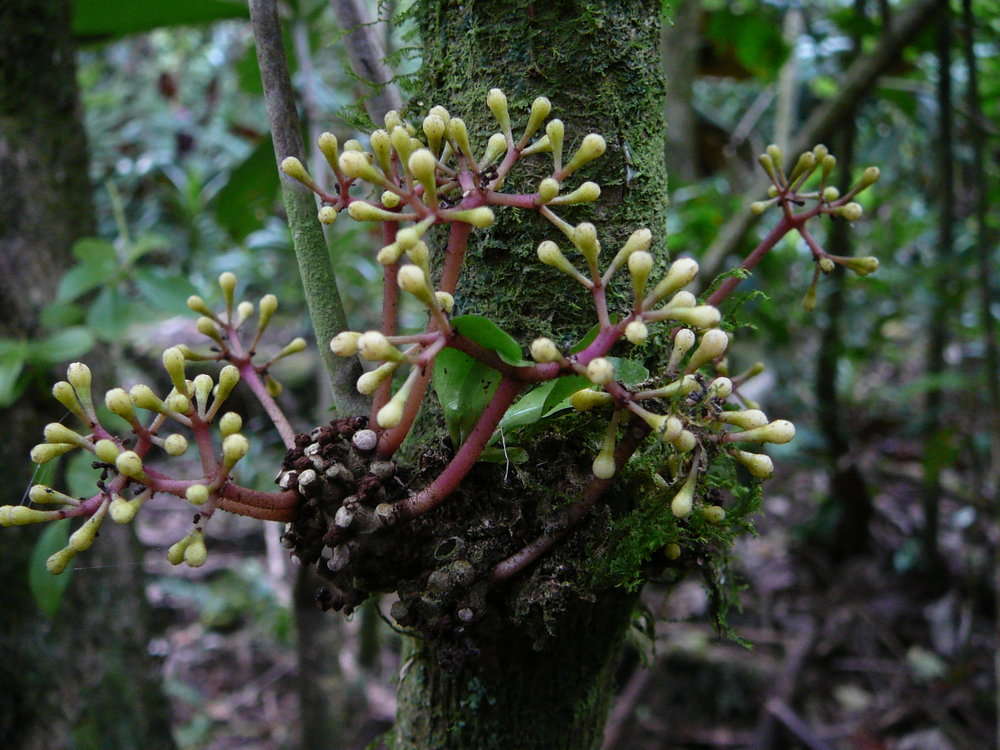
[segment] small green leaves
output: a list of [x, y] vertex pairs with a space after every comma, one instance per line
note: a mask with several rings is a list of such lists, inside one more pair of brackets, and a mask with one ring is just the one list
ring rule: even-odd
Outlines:
[[65, 550], [69, 535], [70, 518], [49, 524], [44, 530], [33, 548], [29, 564], [28, 581], [33, 598], [41, 611], [50, 619], [57, 613], [64, 592], [72, 578], [71, 573], [61, 577], [56, 577], [64, 571], [74, 553], [66, 554]]
[[522, 357], [522, 350], [516, 340], [486, 317], [475, 315], [463, 315], [452, 319], [451, 323], [457, 332], [469, 339], [494, 352], [506, 363], [515, 366], [522, 366], [531, 364]]

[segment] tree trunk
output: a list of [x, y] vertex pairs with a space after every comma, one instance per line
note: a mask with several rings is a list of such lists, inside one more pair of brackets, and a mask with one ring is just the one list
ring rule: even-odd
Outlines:
[[[497, 128], [483, 102], [490, 87], [506, 91], [514, 121], [523, 124], [530, 102], [539, 94], [551, 98], [554, 115], [565, 122], [568, 154], [588, 131], [603, 133], [609, 152], [588, 168], [585, 177], [601, 184], [602, 197], [597, 205], [560, 212], [569, 222], [592, 221], [596, 225], [607, 259], [634, 229], [648, 226], [660, 248], [665, 238], [666, 171], [663, 162], [663, 85], [659, 59], [660, 7], [659, 2], [456, 2], [425, 0], [417, 11], [425, 46], [422, 110], [439, 103], [466, 120], [471, 133], [482, 140]], [[476, 637], [477, 656], [449, 669], [450, 650], [433, 641], [414, 642], [403, 668], [395, 747], [417, 750], [560, 749], [585, 750], [598, 747], [614, 687], [613, 672], [636, 596], [619, 590], [598, 588], [575, 592], [545, 625], [552, 636], [538, 652], [539, 641], [512, 627]], [[541, 239], [562, 239], [543, 218], [526, 213], [500, 212], [497, 224], [474, 244], [455, 298], [460, 309], [488, 316], [521, 341], [544, 335], [570, 345], [595, 323], [591, 306], [576, 287], [539, 263], [535, 251]], [[534, 469], [540, 482], [570, 468], [571, 458]], [[547, 173], [550, 162], [540, 157], [538, 171], [528, 177], [530, 186]]]
[[[25, 527], [4, 530], [0, 574], [5, 589], [0, 610], [0, 683], [0, 735], [6, 748], [173, 748], [164, 702], [146, 648], [149, 630], [141, 570], [141, 555], [130, 532], [122, 528], [107, 529], [86, 562], [103, 570], [77, 573], [53, 622], [42, 617], [28, 589], [28, 559], [41, 528]], [[38, 312], [53, 296], [61, 271], [70, 265], [72, 241], [94, 232], [86, 146], [77, 99], [75, 53], [70, 30], [70, 4], [65, 0], [10, 0], [0, 5], [0, 182], [3, 186], [0, 214], [0, 336], [36, 336]], [[19, 403], [4, 413], [4, 440], [0, 442], [0, 463], [8, 480], [1, 504], [19, 504], [30, 480], [29, 447], [40, 440], [44, 423], [64, 416], [46, 389], [28, 390]]]

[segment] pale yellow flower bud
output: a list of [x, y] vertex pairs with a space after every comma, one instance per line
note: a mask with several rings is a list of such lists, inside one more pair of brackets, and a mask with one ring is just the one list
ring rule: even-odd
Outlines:
[[767, 424], [768, 420], [764, 412], [757, 409], [745, 409], [747, 410], [724, 411], [720, 412], [718, 416], [719, 421], [739, 427], [742, 429], [747, 430], [763, 426]]
[[511, 129], [511, 123], [508, 108], [508, 103], [507, 98], [503, 91], [497, 88], [492, 88], [487, 95], [487, 105], [499, 124], [501, 129], [505, 133], [509, 133]]
[[691, 472], [679, 491], [674, 497], [671, 502], [671, 512], [677, 518], [685, 518], [689, 516], [693, 509], [694, 492], [697, 476], [696, 468], [692, 468]]
[[773, 473], [773, 461], [769, 456], [762, 454], [757, 454], [735, 449], [729, 452], [735, 459], [745, 466], [751, 475], [757, 478], [764, 479], [769, 478]]
[[358, 340], [358, 349], [362, 358], [371, 361], [382, 361], [389, 360], [397, 362], [403, 359], [402, 353], [392, 345], [380, 331], [367, 331]]
[[648, 337], [648, 327], [640, 320], [634, 320], [627, 325], [624, 333], [628, 341], [634, 345], [639, 346], [643, 345], [646, 341]]
[[533, 359], [537, 362], [541, 363], [556, 362], [561, 361], [562, 356], [554, 342], [549, 339], [544, 337], [540, 337], [531, 342], [530, 348], [530, 352]]
[[114, 464], [121, 451], [115, 442], [109, 439], [102, 439], [95, 442], [94, 450], [96, 457], [101, 461], [108, 464]]
[[613, 397], [608, 393], [601, 391], [595, 391], [588, 388], [573, 393], [570, 398], [570, 402], [574, 409], [578, 411], [588, 411], [595, 407], [609, 405], [613, 402]]
[[242, 429], [243, 423], [242, 417], [238, 414], [234, 412], [228, 412], [223, 415], [219, 421], [219, 429], [222, 436], [224, 438], [232, 434], [238, 433]]
[[588, 181], [583, 183], [577, 188], [569, 193], [555, 197], [550, 201], [550, 205], [574, 205], [582, 203], [589, 203], [598, 200], [601, 194], [601, 190], [599, 185], [591, 181]]
[[83, 448], [91, 447], [89, 441], [81, 435], [59, 423], [48, 423], [43, 432], [46, 442], [55, 444], [62, 443], [71, 444]]
[[553, 119], [546, 124], [546, 135], [548, 136], [552, 151], [554, 166], [554, 172], [560, 171], [562, 164], [562, 155], [565, 131], [564, 123], [558, 119]]
[[115, 459], [115, 465], [118, 472], [124, 476], [135, 479], [142, 479], [144, 476], [142, 459], [133, 451], [124, 451]]
[[348, 212], [351, 217], [358, 221], [399, 221], [399, 214], [386, 210], [370, 204], [362, 200], [353, 200], [348, 207]]
[[636, 300], [641, 300], [646, 288], [646, 284], [654, 262], [653, 257], [649, 252], [640, 250], [631, 254], [628, 259], [628, 267]]
[[552, 107], [551, 103], [545, 96], [540, 96], [535, 99], [531, 106], [528, 122], [521, 140], [524, 144], [540, 128], [545, 119], [550, 114]]
[[204, 542], [203, 534], [197, 531], [192, 533], [192, 539], [185, 549], [183, 555], [184, 562], [190, 567], [195, 568], [202, 566], [206, 562], [207, 556], [207, 549]]
[[457, 117], [450, 119], [447, 125], [448, 136], [454, 145], [457, 151], [461, 152], [469, 161], [474, 161], [467, 128], [463, 120]]
[[471, 209], [449, 211], [447, 215], [449, 219], [456, 220], [471, 224], [479, 228], [485, 228], [491, 226], [495, 221], [495, 216], [493, 210], [487, 207], [484, 206]]
[[721, 356], [728, 346], [728, 335], [720, 329], [711, 329], [701, 336], [701, 342], [692, 354], [685, 372], [693, 372], [705, 364]]
[[80, 526], [68, 539], [68, 547], [77, 552], [85, 551], [91, 547], [103, 522], [108, 510], [109, 501], [105, 500], [99, 507], [97, 511]]
[[733, 388], [733, 382], [727, 377], [715, 378], [708, 386], [707, 391], [709, 398], [726, 399], [732, 394]]
[[259, 312], [258, 327], [258, 331], [262, 332], [266, 329], [278, 307], [278, 301], [276, 296], [272, 294], [266, 294], [261, 299], [258, 305]]
[[249, 450], [249, 443], [246, 437], [239, 433], [235, 433], [224, 438], [222, 445], [223, 459], [223, 463], [227, 471], [231, 469], [238, 461], [245, 457]]
[[668, 319], [676, 320], [688, 325], [701, 329], [712, 328], [718, 325], [721, 319], [721, 315], [718, 309], [709, 305], [704, 305], [687, 308], [670, 308], [666, 315]]
[[[436, 301], [428, 284], [423, 270], [416, 265], [408, 264], [401, 267], [398, 272], [397, 281], [400, 288], [414, 296], [428, 307], [435, 307]], [[386, 359], [385, 356], [378, 359]], [[365, 356], [363, 351], [361, 356]]]
[[500, 133], [494, 133], [488, 140], [481, 163], [484, 167], [497, 161], [507, 150], [507, 141], [504, 135]]
[[188, 441], [183, 435], [175, 433], [168, 436], [164, 441], [163, 449], [169, 456], [179, 456], [184, 454], [188, 447]]
[[115, 414], [130, 422], [135, 421], [135, 414], [132, 400], [124, 389], [120, 388], [114, 388], [107, 392], [105, 398], [105, 403], [108, 409]]
[[588, 163], [598, 158], [604, 154], [606, 150], [606, 143], [604, 138], [600, 134], [592, 133], [584, 137], [577, 151], [568, 163], [564, 166], [562, 170], [564, 174], [571, 174]]
[[849, 221], [856, 221], [863, 215], [863, 207], [858, 203], [854, 202], [850, 202], [833, 210], [835, 214]]
[[182, 351], [177, 347], [171, 347], [164, 350], [162, 356], [162, 363], [172, 383], [179, 393], [183, 393], [186, 389], [185, 382], [185, 359]]
[[340, 156], [338, 162], [341, 172], [350, 179], [362, 179], [373, 184], [383, 184], [385, 178], [371, 165], [363, 152], [351, 150], [345, 150]]
[[335, 336], [330, 343], [330, 349], [335, 355], [346, 357], [355, 355], [358, 350], [358, 341], [362, 335], [360, 332], [348, 331], [343, 331]]
[[318, 210], [317, 218], [319, 222], [325, 225], [330, 225], [334, 224], [338, 217], [338, 212], [333, 206], [325, 205]]
[[434, 114], [429, 114], [423, 121], [423, 130], [426, 136], [429, 147], [434, 154], [440, 154], [440, 146], [446, 130], [446, 124], [445, 120]]
[[786, 420], [776, 420], [766, 425], [738, 433], [729, 433], [725, 436], [726, 442], [766, 442], [780, 444], [791, 442], [795, 435], [795, 429], [793, 424]]
[[560, 185], [558, 181], [553, 178], [549, 177], [542, 180], [539, 184], [538, 190], [539, 200], [542, 203], [547, 203], [558, 196]]
[[701, 512], [706, 521], [715, 524], [721, 523], [726, 517], [726, 513], [725, 509], [717, 505], [711, 505], [703, 508]]
[[68, 381], [58, 381], [52, 388], [53, 397], [85, 424], [89, 424], [89, 417], [85, 412], [76, 394], [74, 387]]
[[436, 291], [435, 296], [438, 307], [448, 314], [451, 314], [454, 308], [455, 301], [453, 295], [447, 292], [441, 291]]
[[327, 132], [323, 132], [319, 137], [317, 142], [320, 150], [323, 154], [330, 167], [335, 171], [339, 171], [338, 161], [339, 157], [338, 139], [333, 133]]
[[667, 274], [661, 281], [657, 283], [652, 292], [647, 298], [644, 306], [648, 307], [681, 289], [692, 281], [697, 275], [699, 267], [697, 262], [689, 258], [681, 258], [672, 263]]
[[199, 506], [208, 501], [210, 494], [208, 487], [202, 484], [193, 484], [186, 489], [185, 494], [187, 501], [193, 505]]
[[371, 371], [365, 373], [358, 378], [356, 385], [358, 392], [364, 395], [372, 395], [382, 383], [393, 374], [398, 367], [400, 362], [391, 361], [383, 364]]
[[54, 459], [79, 447], [75, 444], [69, 443], [42, 443], [34, 446], [30, 453], [30, 459], [33, 463], [40, 464], [46, 463]]
[[587, 377], [594, 383], [600, 385], [605, 385], [611, 382], [614, 378], [615, 373], [613, 364], [606, 358], [600, 357], [593, 360], [587, 365], [586, 372]]

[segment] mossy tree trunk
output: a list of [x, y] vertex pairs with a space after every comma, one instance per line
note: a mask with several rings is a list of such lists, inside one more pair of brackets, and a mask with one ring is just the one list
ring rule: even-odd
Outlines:
[[[471, 131], [482, 140], [496, 129], [484, 104], [488, 89], [496, 86], [507, 92], [514, 121], [523, 123], [531, 100], [541, 94], [553, 100], [553, 114], [566, 124], [568, 154], [588, 131], [604, 134], [609, 152], [584, 174], [603, 187], [599, 204], [562, 211], [570, 223], [595, 222], [607, 260], [635, 228], [650, 227], [662, 260], [665, 235], [666, 174], [663, 162], [663, 84], [660, 66], [660, 2], [515, 2], [425, 0], [418, 10], [425, 51], [425, 78], [420, 110], [439, 103], [465, 119]], [[549, 625], [556, 636], [537, 652], [531, 639], [511, 629], [477, 641], [479, 655], [456, 669], [442, 665], [442, 653], [433, 641], [414, 642], [403, 667], [397, 728], [393, 747], [418, 750], [586, 750], [599, 747], [607, 710], [614, 691], [613, 672], [631, 614], [635, 596], [613, 588], [579, 593]], [[591, 304], [579, 288], [537, 261], [536, 247], [543, 238], [565, 241], [545, 220], [527, 212], [500, 212], [498, 224], [476, 238], [455, 298], [458, 310], [486, 315], [523, 341], [544, 334], [565, 345], [576, 341], [595, 321]], [[540, 158], [535, 180], [547, 174], [548, 162]], [[550, 476], [561, 468], [550, 464], [543, 469]]]
[[[28, 589], [28, 560], [41, 527], [5, 528], [0, 566], [3, 594], [0, 598], [0, 731], [4, 747], [26, 750], [56, 748], [173, 748], [166, 707], [147, 648], [149, 628], [139, 548], [128, 529], [106, 527], [86, 564], [101, 569], [77, 573], [54, 620], [43, 617]], [[71, 266], [73, 241], [95, 233], [86, 140], [81, 123], [69, 0], [6, 0], [0, 4], [0, 184], [4, 185], [0, 208], [0, 337], [36, 337], [40, 310], [53, 297], [61, 272]], [[43, 424], [65, 416], [45, 387], [29, 387], [18, 403], [3, 413], [4, 438], [0, 443], [0, 461], [7, 481], [0, 504], [18, 504], [31, 478], [30, 445], [40, 441]]]

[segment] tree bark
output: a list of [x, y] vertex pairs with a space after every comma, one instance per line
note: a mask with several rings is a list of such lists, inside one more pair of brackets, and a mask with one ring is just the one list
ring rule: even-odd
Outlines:
[[[660, 5], [656, 2], [556, 2], [552, 3], [425, 0], [417, 11], [425, 48], [422, 110], [439, 103], [467, 122], [471, 133], [481, 141], [497, 128], [484, 104], [488, 89], [498, 86], [507, 93], [514, 122], [523, 124], [530, 102], [539, 94], [551, 98], [554, 115], [566, 124], [568, 153], [588, 131], [603, 133], [609, 150], [584, 176], [601, 184], [602, 198], [596, 206], [560, 212], [569, 222], [594, 221], [607, 259], [631, 232], [642, 226], [652, 229], [657, 246], [664, 243], [666, 176], [663, 160], [663, 85], [659, 59]], [[608, 707], [614, 688], [613, 673], [636, 595], [615, 589], [597, 589], [575, 594], [546, 624], [554, 635], [539, 652], [537, 641], [512, 627], [476, 638], [477, 656], [450, 670], [440, 646], [431, 640], [414, 643], [404, 665], [394, 747], [409, 750], [509, 749], [583, 750], [599, 747]], [[595, 322], [590, 304], [570, 281], [565, 282], [537, 261], [536, 249], [541, 239], [559, 239], [557, 231], [536, 215], [500, 211], [497, 224], [474, 241], [456, 296], [457, 308], [487, 316], [522, 341], [541, 335], [572, 344]], [[543, 158], [525, 184], [534, 185], [550, 164]], [[551, 465], [525, 469], [550, 475], [570, 468]]]
[[[28, 559], [41, 528], [23, 527], [4, 529], [0, 574], [5, 589], [0, 610], [0, 736], [5, 747], [42, 750], [55, 747], [168, 749], [173, 747], [165, 706], [146, 647], [149, 631], [139, 549], [127, 528], [106, 529], [85, 563], [103, 570], [77, 573], [65, 595], [60, 610], [52, 622], [41, 615], [28, 589]], [[62, 269], [69, 267], [73, 240], [94, 233], [86, 144], [78, 105], [74, 46], [70, 30], [70, 4], [65, 0], [11, 0], [0, 5], [0, 182], [3, 186], [0, 215], [0, 336], [36, 336], [40, 308], [52, 298]], [[29, 447], [40, 440], [43, 424], [64, 416], [46, 389], [29, 389], [19, 403], [4, 413], [4, 440], [0, 442], [0, 464], [4, 467], [8, 488], [0, 503], [19, 503], [30, 479]]]

